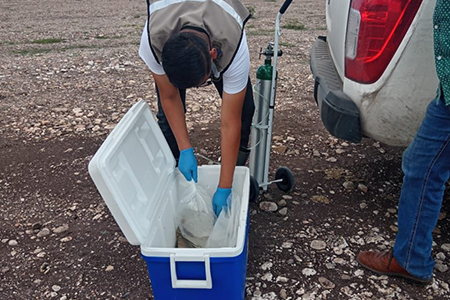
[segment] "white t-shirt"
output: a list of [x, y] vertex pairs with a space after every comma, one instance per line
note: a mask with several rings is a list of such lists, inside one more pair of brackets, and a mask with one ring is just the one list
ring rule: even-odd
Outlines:
[[[240, 92], [247, 86], [250, 64], [249, 51], [247, 43], [245, 31], [244, 30], [239, 48], [229, 67], [223, 74], [223, 90], [228, 94], [235, 94]], [[144, 28], [140, 43], [139, 54], [152, 72], [158, 75], [164, 75], [165, 73], [162, 66], [156, 60], [150, 47], [147, 32], [147, 23]]]

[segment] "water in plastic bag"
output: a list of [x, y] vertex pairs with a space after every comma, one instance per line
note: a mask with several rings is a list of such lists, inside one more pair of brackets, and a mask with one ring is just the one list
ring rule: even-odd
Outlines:
[[210, 235], [216, 220], [216, 217], [212, 207], [212, 196], [209, 195], [205, 189], [191, 181], [182, 192], [181, 198], [176, 211], [176, 221], [182, 236], [190, 242], [189, 245], [193, 247], [202, 248], [204, 247]]
[[240, 198], [237, 194], [233, 193], [227, 198], [227, 207], [224, 207], [218, 217], [207, 241], [205, 247], [208, 248], [236, 247], [237, 241], [237, 237], [239, 225], [240, 210], [241, 204]]

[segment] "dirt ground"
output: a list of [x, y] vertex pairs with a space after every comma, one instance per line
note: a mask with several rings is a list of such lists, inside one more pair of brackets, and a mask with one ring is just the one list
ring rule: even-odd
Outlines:
[[[156, 98], [150, 73], [137, 54], [142, 29], [146, 19], [146, 2], [136, 0], [78, 1], [44, 0], [38, 1], [23, 0], [19, 1], [0, 1], [0, 187], [0, 299], [153, 299], [146, 268], [138, 247], [129, 245], [89, 177], [87, 165], [110, 131], [134, 103], [144, 98], [156, 112]], [[246, 299], [449, 299], [450, 230], [448, 188], [440, 219], [435, 230], [433, 254], [438, 262], [432, 286], [423, 287], [373, 274], [360, 268], [354, 259], [360, 250], [390, 248], [395, 237], [397, 208], [402, 179], [401, 156], [403, 149], [389, 147], [367, 139], [360, 144], [349, 144], [331, 137], [323, 127], [313, 97], [313, 80], [309, 68], [309, 52], [316, 37], [325, 34], [325, 1], [321, 0], [294, 1], [282, 19], [284, 28], [280, 46], [285, 53], [279, 60], [279, 75], [270, 171], [272, 178], [279, 166], [288, 166], [295, 173], [296, 187], [286, 195], [273, 184], [259, 200], [276, 203], [279, 209], [275, 212], [263, 211], [257, 202], [250, 205], [249, 248]], [[220, 101], [212, 87], [189, 90], [187, 119], [190, 135], [198, 153], [215, 160], [219, 157]], [[248, 22], [247, 31], [252, 63], [251, 78], [254, 83], [257, 67], [263, 63], [257, 52], [273, 39], [274, 22], [281, 1], [244, 0], [255, 16]]]

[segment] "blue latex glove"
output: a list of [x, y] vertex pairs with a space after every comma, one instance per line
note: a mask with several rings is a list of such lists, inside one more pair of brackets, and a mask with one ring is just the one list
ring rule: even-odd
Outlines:
[[185, 149], [181, 151], [180, 150], [180, 154], [178, 166], [179, 171], [183, 174], [187, 181], [189, 181], [193, 178], [196, 183], [197, 181], [197, 160], [194, 154], [194, 150], [191, 146], [191, 148]]
[[219, 215], [223, 208], [227, 206], [227, 200], [231, 193], [232, 188], [222, 188], [218, 187], [213, 197], [213, 209], [217, 217]]

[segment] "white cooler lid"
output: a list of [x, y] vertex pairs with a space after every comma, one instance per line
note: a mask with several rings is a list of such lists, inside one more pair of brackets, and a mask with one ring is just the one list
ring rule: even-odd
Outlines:
[[128, 241], [134, 245], [139, 245], [144, 243], [148, 234], [150, 233], [151, 219], [156, 209], [158, 200], [164, 192], [165, 182], [174, 171], [176, 163], [172, 153], [147, 103], [142, 99], [130, 109], [106, 139], [92, 159], [89, 165], [89, 172], [94, 182], [112, 214]]

